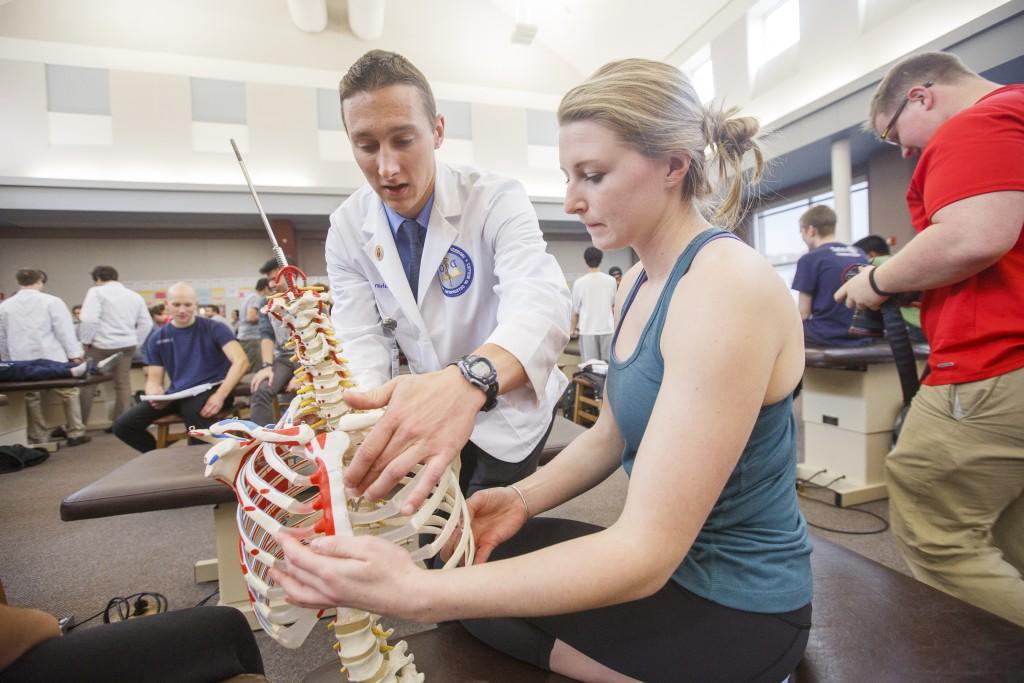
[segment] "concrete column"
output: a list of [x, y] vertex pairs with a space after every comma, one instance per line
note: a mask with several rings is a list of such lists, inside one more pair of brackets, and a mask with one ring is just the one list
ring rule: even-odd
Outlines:
[[843, 138], [831, 142], [831, 176], [835, 210], [837, 215], [836, 240], [847, 244], [851, 242], [851, 213], [850, 190], [852, 179], [852, 170], [850, 146], [849, 138]]

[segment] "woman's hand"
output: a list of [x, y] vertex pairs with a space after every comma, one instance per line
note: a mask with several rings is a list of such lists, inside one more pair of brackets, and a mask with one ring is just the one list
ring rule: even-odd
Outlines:
[[477, 492], [467, 501], [476, 548], [474, 564], [485, 563], [496, 547], [516, 534], [529, 519], [523, 502], [515, 491], [507, 487], [485, 489]]
[[416, 620], [419, 607], [427, 593], [423, 588], [424, 571], [414, 564], [405, 550], [390, 542], [371, 536], [344, 537], [336, 536], [316, 538], [308, 547], [285, 532], [276, 537], [286, 557], [269, 574], [285, 591], [288, 602], [303, 607], [315, 608], [341, 606]]

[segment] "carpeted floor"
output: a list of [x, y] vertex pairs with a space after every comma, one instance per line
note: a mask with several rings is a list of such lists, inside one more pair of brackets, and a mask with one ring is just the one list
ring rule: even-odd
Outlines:
[[[37, 607], [61, 616], [73, 614], [79, 621], [103, 609], [110, 598], [145, 591], [163, 593], [173, 610], [193, 606], [211, 594], [215, 583], [194, 584], [191, 570], [196, 561], [214, 556], [211, 508], [189, 508], [73, 522], [59, 521], [59, 501], [133, 457], [133, 451], [110, 435], [94, 431], [92, 443], [56, 452], [42, 465], [17, 473], [0, 475], [0, 573], [10, 604]], [[287, 650], [260, 632], [257, 636], [269, 679], [277, 683], [299, 682], [308, 671], [333, 658], [327, 629], [316, 628], [300, 649]], [[549, 513], [606, 525], [615, 521], [624, 499], [626, 480], [621, 471], [585, 495]], [[890, 567], [907, 572], [888, 533], [851, 536], [822, 531], [816, 532]], [[810, 500], [800, 501], [809, 523], [858, 532], [879, 528], [881, 521]], [[400, 637], [428, 627], [416, 623], [386, 620]], [[861, 506], [887, 518], [886, 501]], [[100, 623], [98, 618], [86, 627]]]

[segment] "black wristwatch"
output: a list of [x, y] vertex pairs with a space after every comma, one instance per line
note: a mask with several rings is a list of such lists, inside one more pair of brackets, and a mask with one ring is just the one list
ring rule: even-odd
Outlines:
[[498, 386], [496, 369], [489, 359], [483, 356], [471, 355], [466, 355], [449, 364], [457, 366], [467, 381], [474, 386], [484, 392], [486, 399], [481, 411], [486, 412], [494, 408], [497, 402]]
[[269, 362], [262, 362], [260, 366], [260, 370], [268, 368], [273, 366], [273, 363]]

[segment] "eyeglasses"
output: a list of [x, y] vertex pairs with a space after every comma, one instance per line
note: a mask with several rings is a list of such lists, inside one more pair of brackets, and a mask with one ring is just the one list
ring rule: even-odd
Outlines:
[[[881, 140], [886, 143], [896, 146], [900, 146], [900, 142], [889, 137], [893, 127], [911, 99], [908, 94], [901, 103], [890, 120], [881, 135]], [[934, 81], [928, 81], [923, 84], [924, 88], [929, 88], [934, 85]]]

